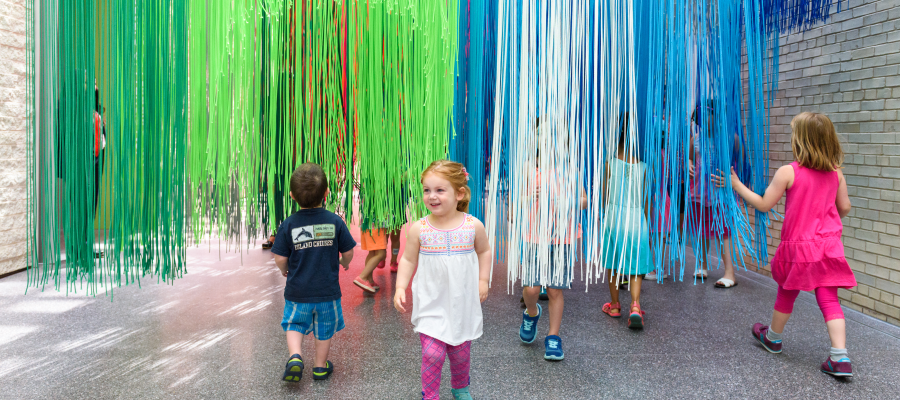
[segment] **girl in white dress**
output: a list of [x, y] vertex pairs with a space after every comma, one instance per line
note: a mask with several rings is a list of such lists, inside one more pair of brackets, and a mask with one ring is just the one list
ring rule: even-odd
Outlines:
[[422, 347], [422, 399], [439, 399], [441, 370], [446, 356], [450, 358], [452, 395], [456, 399], [471, 399], [469, 391], [470, 343], [482, 335], [482, 312], [480, 303], [487, 297], [491, 266], [491, 252], [484, 226], [479, 220], [467, 214], [472, 192], [467, 185], [468, 175], [462, 164], [440, 159], [432, 163], [421, 175], [424, 202], [431, 214], [409, 226], [406, 249], [419, 249], [419, 251], [405, 251], [401, 259], [397, 275], [394, 305], [398, 311], [405, 312], [406, 294], [407, 287], [415, 271], [415, 277], [412, 283], [412, 322], [420, 336]]

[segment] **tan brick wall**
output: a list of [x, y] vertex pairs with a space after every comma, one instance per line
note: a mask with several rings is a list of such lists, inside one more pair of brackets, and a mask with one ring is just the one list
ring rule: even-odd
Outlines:
[[[846, 156], [844, 168], [853, 209], [843, 221], [845, 254], [859, 284], [856, 288], [838, 292], [843, 305], [900, 326], [900, 132], [900, 70], [900, 2], [893, 0], [858, 0], [844, 3], [844, 10], [831, 16], [829, 22], [804, 33], [787, 35], [781, 37], [779, 89], [772, 110], [770, 177], [780, 167], [793, 161], [789, 143], [791, 131], [789, 125], [792, 117], [804, 111], [820, 112], [829, 116], [836, 125]], [[773, 255], [779, 242], [781, 222], [774, 222], [770, 230], [769, 254]], [[784, 213], [783, 199], [776, 209]], [[770, 275], [767, 266], [760, 272]]]
[[25, 0], [0, 0], [0, 274], [25, 268], [26, 220], [26, 132], [25, 128], [26, 114], [26, 44]]

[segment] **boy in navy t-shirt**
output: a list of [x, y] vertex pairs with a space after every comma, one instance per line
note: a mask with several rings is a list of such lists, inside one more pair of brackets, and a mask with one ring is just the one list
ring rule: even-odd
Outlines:
[[332, 336], [344, 328], [339, 280], [339, 264], [348, 270], [356, 244], [343, 220], [323, 207], [325, 197], [328, 193], [328, 181], [321, 167], [313, 163], [304, 163], [293, 172], [290, 183], [290, 196], [300, 205], [301, 210], [288, 217], [278, 228], [272, 252], [277, 266], [287, 280], [284, 294], [285, 302], [282, 325], [286, 333], [290, 357], [283, 376], [283, 381], [298, 382], [301, 378], [304, 367], [301, 352], [302, 336], [312, 332], [316, 339], [315, 360], [313, 375], [314, 380], [327, 379], [333, 371], [333, 363], [327, 359]]

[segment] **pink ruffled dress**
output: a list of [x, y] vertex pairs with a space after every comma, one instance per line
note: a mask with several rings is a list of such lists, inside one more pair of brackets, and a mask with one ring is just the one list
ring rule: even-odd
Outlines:
[[772, 277], [782, 289], [811, 291], [819, 287], [834, 287], [849, 288], [857, 285], [855, 277], [845, 258], [844, 249], [841, 239], [843, 227], [835, 202], [839, 183], [838, 173], [834, 171], [822, 171], [806, 168], [793, 161], [792, 165], [795, 176], [793, 184], [786, 192], [785, 215], [782, 231], [781, 241], [771, 262]]

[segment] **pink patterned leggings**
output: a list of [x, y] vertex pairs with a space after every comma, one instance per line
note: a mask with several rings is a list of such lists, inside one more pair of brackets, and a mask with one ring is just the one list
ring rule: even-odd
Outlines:
[[[836, 319], [844, 319], [844, 315], [840, 305], [837, 293], [837, 287], [820, 287], [815, 289], [815, 293], [818, 305], [826, 322]], [[774, 308], [776, 311], [787, 314], [792, 313], [794, 303], [799, 294], [800, 290], [787, 290], [779, 286], [777, 292]]]
[[470, 340], [456, 346], [451, 346], [439, 340], [420, 333], [422, 349], [422, 363], [421, 367], [423, 399], [438, 399], [441, 380], [441, 371], [446, 357], [449, 357], [451, 366], [451, 385], [455, 390], [469, 386], [470, 354]]

